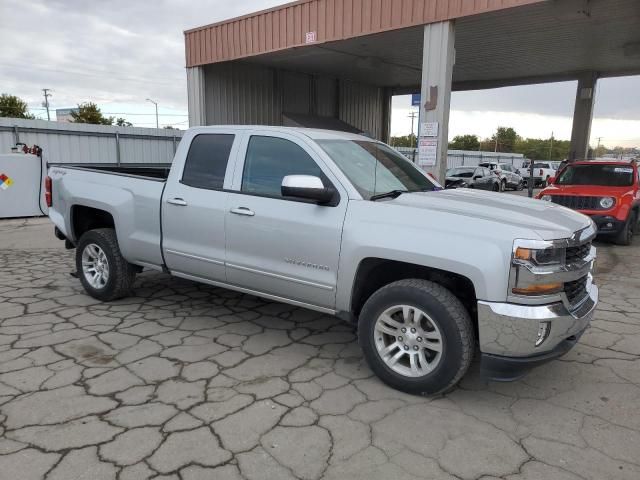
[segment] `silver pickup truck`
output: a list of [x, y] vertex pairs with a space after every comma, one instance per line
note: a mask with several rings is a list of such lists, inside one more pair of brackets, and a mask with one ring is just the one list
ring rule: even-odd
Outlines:
[[588, 326], [598, 300], [598, 290], [591, 278], [596, 249], [590, 244], [596, 231], [590, 218], [551, 203], [498, 193], [444, 189], [391, 147], [365, 137], [339, 132], [275, 127], [221, 126], [192, 128], [184, 135], [170, 167], [50, 166], [46, 195], [57, 236], [75, 249], [78, 276], [88, 294], [106, 302], [130, 294], [137, 273], [146, 268], [335, 315], [357, 325], [359, 342], [370, 367], [387, 384], [410, 393], [433, 394], [451, 389], [466, 372], [476, 352], [480, 353], [483, 375], [501, 381], [519, 378], [530, 368], [568, 352]]

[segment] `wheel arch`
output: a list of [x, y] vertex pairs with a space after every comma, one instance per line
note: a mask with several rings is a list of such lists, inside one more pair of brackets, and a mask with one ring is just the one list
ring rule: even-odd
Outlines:
[[88, 231], [99, 228], [112, 228], [116, 230], [115, 220], [113, 216], [109, 211], [102, 209], [80, 204], [76, 204], [70, 207], [70, 212], [72, 236], [76, 244], [81, 236]]
[[352, 287], [350, 303], [350, 310], [353, 318], [357, 319], [366, 300], [375, 292], [384, 286], [399, 280], [410, 279], [414, 278], [428, 280], [438, 284], [446, 288], [462, 302], [471, 317], [477, 331], [477, 293], [473, 281], [468, 277], [459, 273], [407, 262], [374, 257], [369, 257], [361, 260], [356, 271]]

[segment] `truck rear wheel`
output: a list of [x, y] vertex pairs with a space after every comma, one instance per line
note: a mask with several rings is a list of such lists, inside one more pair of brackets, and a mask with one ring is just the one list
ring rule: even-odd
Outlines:
[[111, 301], [128, 296], [135, 279], [136, 269], [122, 257], [118, 244], [115, 230], [108, 228], [102, 228], [88, 231], [81, 236], [76, 248], [76, 266], [79, 278], [86, 292], [91, 296], [102, 301]]
[[455, 386], [469, 368], [474, 352], [474, 336], [470, 316], [462, 304], [450, 291], [435, 283], [419, 279], [410, 279], [394, 282], [378, 290], [366, 301], [359, 318], [359, 342], [369, 365], [381, 380], [396, 389], [413, 394], [432, 395], [446, 392]]

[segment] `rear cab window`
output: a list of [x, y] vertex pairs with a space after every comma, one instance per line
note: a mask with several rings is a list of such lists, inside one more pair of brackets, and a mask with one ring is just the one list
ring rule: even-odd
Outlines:
[[182, 176], [181, 183], [195, 188], [218, 190], [222, 189], [224, 184], [225, 176], [231, 150], [236, 136], [232, 134], [198, 134], [193, 139], [190, 145], [185, 162]]

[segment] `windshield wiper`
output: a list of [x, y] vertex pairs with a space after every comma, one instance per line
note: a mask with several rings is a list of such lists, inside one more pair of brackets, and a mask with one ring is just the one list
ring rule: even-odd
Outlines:
[[399, 189], [389, 191], [384, 193], [374, 195], [370, 197], [370, 201], [375, 201], [380, 199], [389, 198], [396, 198], [405, 193], [427, 192], [435, 190], [432, 188], [426, 187], [421, 189], [407, 190], [397, 190]]
[[370, 197], [370, 201], [374, 201], [385, 198], [396, 198], [402, 194], [404, 193], [408, 193], [408, 190], [392, 190], [387, 192], [379, 194], [374, 195]]

